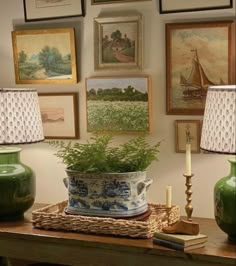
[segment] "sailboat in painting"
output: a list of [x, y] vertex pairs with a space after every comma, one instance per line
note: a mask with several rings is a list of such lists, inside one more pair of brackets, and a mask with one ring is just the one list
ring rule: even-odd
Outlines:
[[[208, 78], [199, 60], [198, 54], [196, 49], [190, 51], [194, 52], [194, 56], [192, 60], [192, 68], [188, 78], [184, 77], [184, 76], [181, 72], [180, 77], [180, 85], [182, 86], [183, 90], [183, 95], [185, 99], [202, 98], [206, 97], [207, 91], [208, 86], [212, 85], [216, 85]], [[223, 83], [223, 80], [220, 81]]]

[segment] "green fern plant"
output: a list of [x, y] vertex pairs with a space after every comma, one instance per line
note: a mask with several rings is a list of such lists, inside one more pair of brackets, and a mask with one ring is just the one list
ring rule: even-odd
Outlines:
[[63, 160], [61, 161], [66, 165], [68, 169], [84, 173], [109, 173], [113, 172], [122, 173], [127, 172], [142, 171], [146, 170], [151, 163], [158, 160], [158, 157], [160, 142], [158, 142], [154, 145], [150, 145], [143, 136], [136, 137], [123, 144], [118, 147], [111, 147], [112, 136], [108, 135], [92, 137], [87, 143], [77, 143], [72, 144], [72, 142], [66, 143], [62, 141], [49, 141], [49, 144], [59, 148], [55, 155]]

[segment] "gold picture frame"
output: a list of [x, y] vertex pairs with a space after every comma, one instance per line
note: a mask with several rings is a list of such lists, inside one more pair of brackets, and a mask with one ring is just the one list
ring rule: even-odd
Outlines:
[[75, 45], [74, 28], [56, 28], [54, 29], [17, 30], [12, 32], [12, 38], [16, 84], [71, 84], [77, 82], [76, 55], [75, 50]]
[[45, 139], [79, 139], [79, 129], [78, 106], [78, 94], [73, 92], [70, 93], [38, 93], [39, 98], [39, 102], [41, 114], [44, 133]]
[[209, 85], [235, 84], [235, 23], [232, 19], [228, 21], [187, 23], [172, 23], [166, 24], [166, 113], [172, 115], [203, 115], [204, 111], [207, 89]]
[[141, 69], [142, 67], [142, 15], [132, 15], [134, 16], [114, 17], [98, 17], [94, 19], [94, 60], [95, 70], [127, 69]]
[[149, 76], [118, 76], [108, 77], [101, 76], [97, 77], [91, 77], [86, 79], [86, 97], [87, 119], [87, 132], [104, 132], [127, 133], [149, 133], [152, 127], [151, 106], [151, 80]]
[[186, 136], [188, 132], [190, 137], [191, 151], [193, 153], [200, 153], [200, 145], [201, 133], [202, 121], [200, 120], [176, 120], [175, 123], [175, 149], [176, 153], [185, 153], [186, 151]]

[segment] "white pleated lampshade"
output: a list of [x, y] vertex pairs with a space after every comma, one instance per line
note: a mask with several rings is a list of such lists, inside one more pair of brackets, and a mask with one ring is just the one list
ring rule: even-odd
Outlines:
[[38, 96], [37, 91], [33, 89], [12, 89], [0, 89], [0, 144], [9, 144], [32, 143], [42, 141], [44, 140], [43, 130], [40, 111], [39, 107]]
[[236, 154], [236, 85], [223, 85], [221, 86], [210, 86], [208, 89], [205, 107], [204, 117], [202, 131], [201, 142], [200, 146], [202, 150], [218, 153], [229, 154]]

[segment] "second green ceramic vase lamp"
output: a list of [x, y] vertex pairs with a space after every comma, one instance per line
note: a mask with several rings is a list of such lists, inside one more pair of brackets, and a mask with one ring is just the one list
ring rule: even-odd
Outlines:
[[35, 197], [35, 179], [34, 174], [31, 168], [21, 163], [20, 158], [20, 151], [22, 150], [14, 145], [19, 144], [33, 143], [44, 140], [42, 124], [38, 100], [37, 91], [32, 89], [0, 89], [0, 221], [8, 221], [23, 218], [24, 212], [30, 208], [33, 205]]
[[232, 242], [236, 244], [236, 85], [225, 85], [223, 86], [212, 86], [208, 88], [204, 117], [201, 142], [201, 149], [211, 152], [230, 155], [229, 161], [231, 165], [229, 174], [222, 178], [215, 184], [214, 191], [214, 198], [215, 218], [218, 225], [224, 232], [228, 234], [228, 239]]

